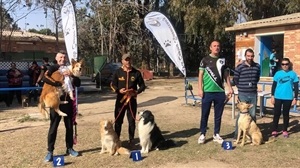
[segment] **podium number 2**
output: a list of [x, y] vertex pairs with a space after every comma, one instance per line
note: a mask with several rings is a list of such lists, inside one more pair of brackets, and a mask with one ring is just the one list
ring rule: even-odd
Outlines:
[[61, 166], [62, 165], [61, 162], [61, 157], [57, 157], [56, 160], [56, 164], [57, 166]]

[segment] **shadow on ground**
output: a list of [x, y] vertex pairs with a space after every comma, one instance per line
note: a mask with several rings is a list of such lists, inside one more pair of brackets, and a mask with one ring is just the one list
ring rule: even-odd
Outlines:
[[170, 96], [160, 96], [162, 97], [158, 97], [154, 99], [149, 100], [145, 102], [139, 103], [138, 106], [139, 108], [149, 106], [155, 105], [159, 104], [173, 101], [177, 99], [178, 99], [178, 97]]

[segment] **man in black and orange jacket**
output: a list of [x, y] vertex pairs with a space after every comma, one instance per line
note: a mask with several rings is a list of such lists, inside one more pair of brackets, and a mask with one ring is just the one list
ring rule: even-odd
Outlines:
[[129, 144], [132, 145], [132, 140], [134, 139], [135, 127], [136, 129], [135, 121], [137, 110], [137, 95], [145, 90], [146, 86], [143, 78], [141, 72], [131, 66], [131, 56], [128, 54], [124, 54], [122, 57], [122, 66], [114, 73], [111, 85], [112, 90], [117, 94], [115, 105], [115, 109], [114, 113], [115, 119], [115, 131], [120, 139], [121, 131], [124, 117], [127, 110], [127, 117], [129, 125], [128, 134], [129, 132]]

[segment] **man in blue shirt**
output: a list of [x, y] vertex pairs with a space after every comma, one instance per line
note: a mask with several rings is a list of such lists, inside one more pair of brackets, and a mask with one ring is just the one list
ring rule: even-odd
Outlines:
[[[246, 102], [252, 104], [254, 105], [249, 109], [249, 113], [253, 120], [254, 121], [256, 122], [256, 118], [257, 98], [257, 85], [259, 81], [260, 77], [260, 66], [258, 63], [254, 62], [254, 51], [250, 48], [245, 51], [245, 55], [246, 61], [240, 64], [235, 68], [234, 75], [233, 79], [234, 83], [238, 89], [238, 97], [241, 102]], [[237, 136], [238, 129], [237, 128], [239, 116], [239, 114], [238, 114], [236, 122], [236, 126], [234, 136], [235, 139]]]
[[277, 70], [277, 62], [280, 60], [276, 57], [277, 51], [274, 49], [272, 49], [272, 55], [271, 53], [269, 60], [270, 58], [269, 67], [270, 67], [269, 76], [272, 77], [274, 76]]

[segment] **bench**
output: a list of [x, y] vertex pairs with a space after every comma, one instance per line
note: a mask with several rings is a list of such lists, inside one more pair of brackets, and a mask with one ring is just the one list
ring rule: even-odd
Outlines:
[[193, 105], [193, 106], [195, 105], [197, 101], [201, 101], [203, 99], [198, 96], [195, 96], [192, 90], [193, 90], [193, 87], [191, 83], [189, 82], [196, 81], [198, 82], [198, 77], [188, 77], [190, 78], [185, 78], [185, 101], [186, 105], [188, 103], [188, 99], [190, 99], [194, 100]]
[[[290, 112], [299, 113], [300, 113], [300, 110], [297, 110], [297, 103], [294, 105], [293, 106], [290, 110]], [[267, 95], [269, 96], [265, 96], [264, 99], [264, 107], [267, 107], [267, 103], [266, 103], [269, 98], [270, 100], [271, 96], [272, 95]], [[261, 82], [263, 83], [259, 83], [259, 84], [263, 84], [263, 91], [265, 89], [264, 86], [267, 85], [271, 85], [269, 82], [265, 83]], [[297, 102], [300, 101], [300, 93], [297, 98]], [[300, 90], [300, 84], [298, 89]]]
[[[8, 87], [8, 80], [6, 76], [6, 74], [8, 70], [0, 70], [0, 88], [3, 88]], [[24, 76], [23, 77], [23, 81], [22, 86], [25, 87], [29, 87], [29, 78], [28, 71], [26, 70], [21, 70]]]

